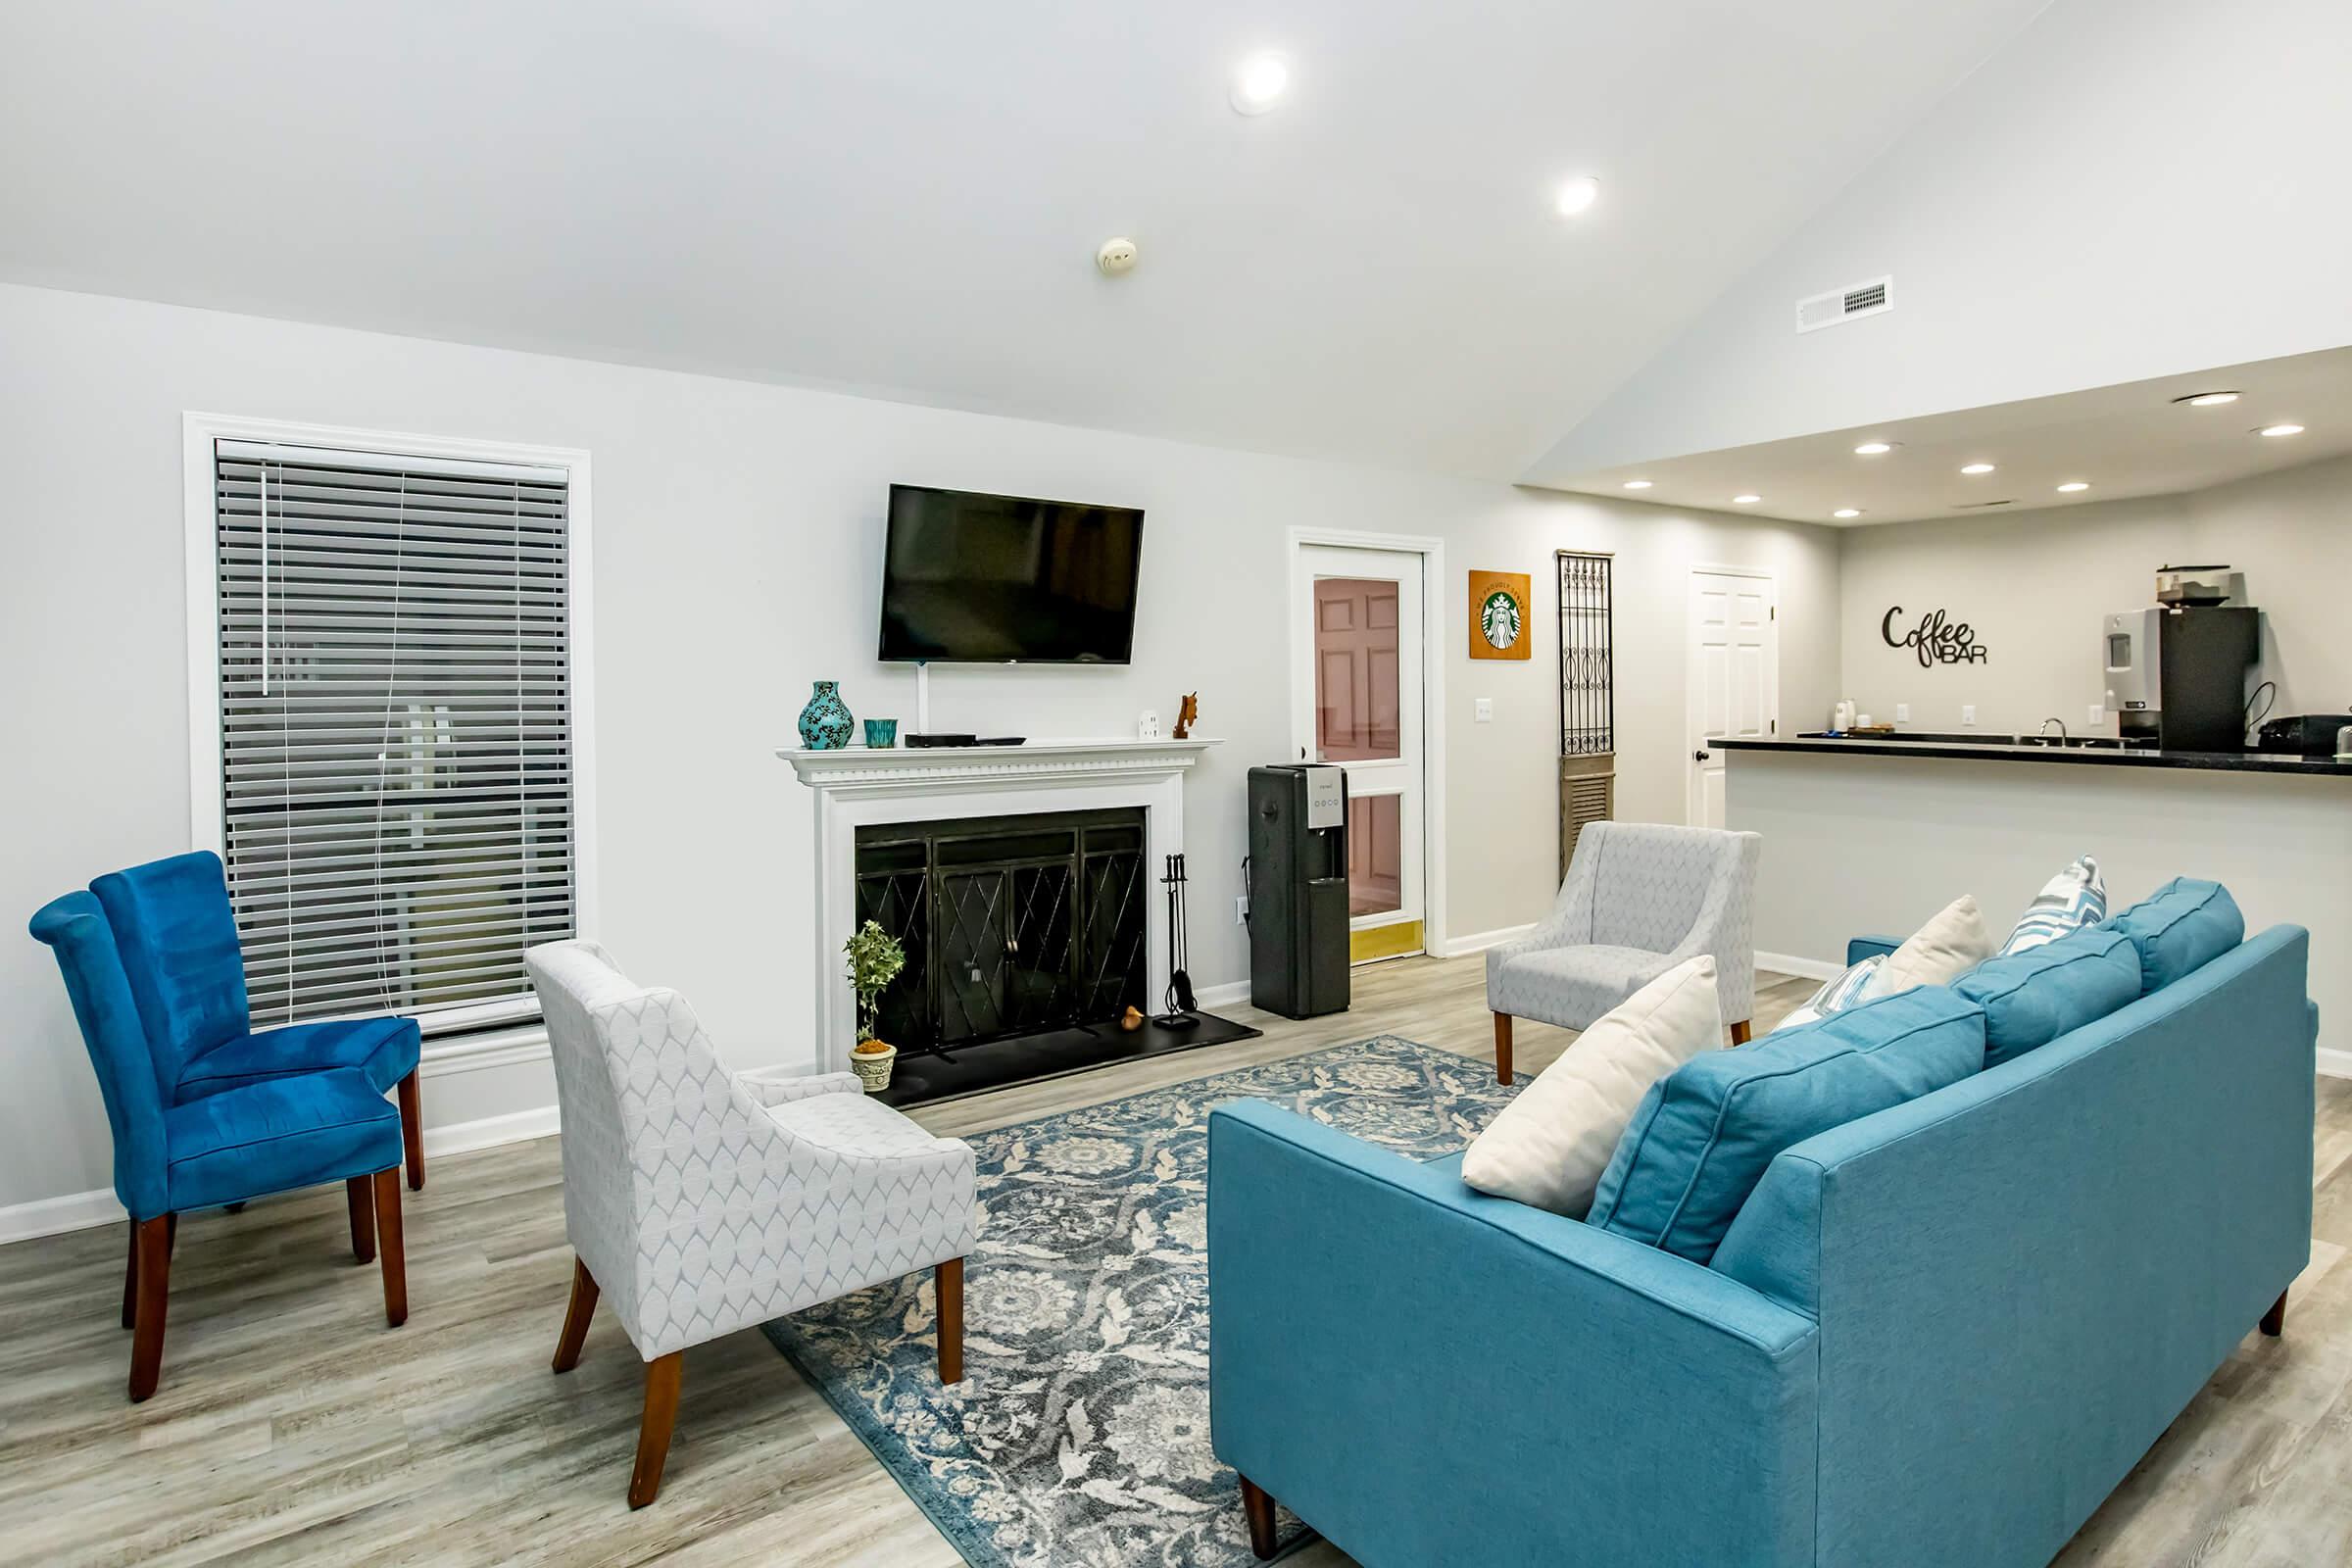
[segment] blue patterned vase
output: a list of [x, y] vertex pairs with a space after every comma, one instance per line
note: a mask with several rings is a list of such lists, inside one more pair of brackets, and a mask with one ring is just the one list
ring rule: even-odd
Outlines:
[[873, 749], [887, 749], [895, 746], [898, 723], [897, 718], [868, 718], [862, 721], [866, 747]]
[[806, 748], [812, 750], [831, 750], [847, 747], [853, 730], [853, 716], [839, 695], [837, 681], [820, 680], [813, 682], [812, 696], [799, 716], [799, 732]]

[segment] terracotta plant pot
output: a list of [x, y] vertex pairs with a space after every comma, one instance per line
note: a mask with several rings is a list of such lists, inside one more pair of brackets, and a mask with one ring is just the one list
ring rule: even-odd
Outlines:
[[889, 1086], [898, 1053], [895, 1047], [873, 1041], [862, 1042], [851, 1054], [851, 1066], [867, 1094], [879, 1093]]

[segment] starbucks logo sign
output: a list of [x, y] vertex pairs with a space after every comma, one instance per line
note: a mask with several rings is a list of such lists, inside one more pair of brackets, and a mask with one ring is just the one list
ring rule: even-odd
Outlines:
[[1468, 657], [1474, 660], [1527, 661], [1530, 657], [1532, 637], [1527, 617], [1532, 584], [1530, 574], [1475, 569], [1468, 574], [1466, 608]]
[[1521, 607], [1507, 591], [1497, 589], [1487, 597], [1480, 613], [1480, 629], [1489, 645], [1498, 651], [1508, 650], [1516, 644], [1523, 631]]

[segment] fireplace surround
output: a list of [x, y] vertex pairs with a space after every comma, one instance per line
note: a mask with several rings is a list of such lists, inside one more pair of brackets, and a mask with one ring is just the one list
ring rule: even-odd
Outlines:
[[1034, 741], [1021, 746], [912, 750], [851, 748], [827, 751], [785, 748], [777, 752], [813, 795], [812, 1030], [809, 1070], [846, 1071], [856, 1029], [855, 1001], [842, 970], [838, 950], [858, 921], [858, 847], [860, 829], [1096, 812], [1141, 811], [1142, 994], [1149, 1011], [1168, 984], [1165, 901], [1157, 895], [1157, 868], [1184, 848], [1186, 776], [1217, 740], [1123, 739]]

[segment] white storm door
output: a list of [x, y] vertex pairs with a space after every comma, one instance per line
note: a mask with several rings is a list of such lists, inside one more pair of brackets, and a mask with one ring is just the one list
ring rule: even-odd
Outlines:
[[1345, 768], [1349, 806], [1349, 903], [1352, 931], [1421, 923], [1424, 862], [1423, 559], [1418, 553], [1301, 544], [1295, 581], [1303, 584], [1303, 596], [1291, 612], [1303, 617], [1307, 635], [1293, 639], [1300, 661], [1294, 672], [1294, 729], [1303, 760], [1332, 762]]
[[1771, 578], [1704, 570], [1691, 573], [1687, 653], [1688, 821], [1694, 825], [1725, 827], [1725, 752], [1715, 743], [1727, 737], [1767, 738], [1777, 732], [1777, 623], [1775, 584]]

